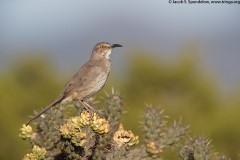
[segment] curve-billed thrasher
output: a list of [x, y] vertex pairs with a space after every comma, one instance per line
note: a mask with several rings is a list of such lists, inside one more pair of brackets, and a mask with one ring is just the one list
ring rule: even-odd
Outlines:
[[94, 108], [84, 101], [87, 98], [91, 96], [100, 90], [104, 85], [106, 81], [110, 71], [111, 63], [110, 55], [113, 48], [118, 47], [122, 47], [122, 45], [118, 44], [112, 44], [105, 42], [99, 42], [93, 49], [91, 57], [89, 61], [83, 65], [77, 73], [69, 80], [60, 96], [39, 113], [32, 118], [31, 118], [27, 124], [27, 125], [44, 113], [52, 107], [58, 105], [56, 104], [60, 104], [72, 101], [77, 100], [82, 104], [83, 104], [86, 109], [90, 111], [94, 111]]

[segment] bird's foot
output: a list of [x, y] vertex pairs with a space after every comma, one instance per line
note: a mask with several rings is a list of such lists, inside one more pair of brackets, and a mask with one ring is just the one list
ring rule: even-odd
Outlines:
[[79, 101], [89, 113], [90, 115], [91, 120], [94, 116], [94, 112], [95, 113], [98, 111], [96, 109], [84, 101], [80, 100]]
[[92, 107], [86, 106], [85, 105], [85, 109], [89, 112], [91, 120], [93, 118], [94, 116], [94, 115], [97, 111], [91, 106]]

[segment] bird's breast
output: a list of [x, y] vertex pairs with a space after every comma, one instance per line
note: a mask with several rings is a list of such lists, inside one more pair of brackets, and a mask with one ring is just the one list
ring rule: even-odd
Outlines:
[[106, 82], [110, 71], [111, 63], [110, 61], [105, 61], [104, 63], [98, 64], [98, 67], [93, 67], [91, 79], [87, 79], [89, 80], [85, 82], [87, 83], [85, 86], [90, 94], [86, 97], [88, 97], [94, 94], [100, 90], [104, 85]]

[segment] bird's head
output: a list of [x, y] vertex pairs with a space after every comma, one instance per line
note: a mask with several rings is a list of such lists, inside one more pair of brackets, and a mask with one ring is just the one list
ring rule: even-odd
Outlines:
[[122, 45], [118, 44], [111, 44], [107, 42], [101, 42], [97, 44], [96, 44], [94, 48], [93, 49], [92, 54], [92, 58], [105, 58], [110, 59], [110, 55], [113, 48], [120, 47], [122, 47]]

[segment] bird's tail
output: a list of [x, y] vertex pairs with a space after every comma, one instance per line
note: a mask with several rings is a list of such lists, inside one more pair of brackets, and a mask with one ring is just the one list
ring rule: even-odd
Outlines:
[[64, 96], [62, 95], [54, 101], [43, 109], [43, 110], [36, 115], [30, 119], [26, 125], [26, 126], [30, 124], [30, 123], [36, 119], [44, 113], [54, 106], [60, 103], [64, 98]]

